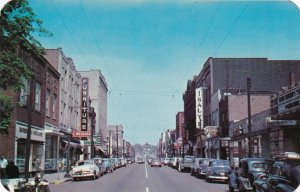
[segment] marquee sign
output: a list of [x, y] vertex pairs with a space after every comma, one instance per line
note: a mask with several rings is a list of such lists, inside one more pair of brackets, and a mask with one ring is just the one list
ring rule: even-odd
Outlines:
[[81, 103], [82, 101], [81, 108], [81, 131], [87, 131], [88, 125], [88, 78], [82, 78], [82, 94]]

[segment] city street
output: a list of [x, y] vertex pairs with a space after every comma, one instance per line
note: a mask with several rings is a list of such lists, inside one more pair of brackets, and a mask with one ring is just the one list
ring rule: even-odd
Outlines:
[[228, 192], [228, 185], [221, 183], [208, 183], [204, 180], [191, 176], [190, 173], [181, 173], [176, 170], [166, 166], [161, 168], [157, 167], [151, 167], [146, 164], [132, 164], [125, 167], [117, 170], [112, 173], [103, 176], [96, 180], [84, 180], [75, 182], [71, 181], [60, 184], [53, 185], [55, 184], [50, 185], [51, 192], [122, 192], [184, 192], [182, 191], [197, 192], [201, 191], [204, 192]]

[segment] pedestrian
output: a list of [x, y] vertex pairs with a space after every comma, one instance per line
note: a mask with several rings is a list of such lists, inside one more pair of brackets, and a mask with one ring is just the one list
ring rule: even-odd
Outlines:
[[7, 159], [6, 160], [2, 154], [0, 157], [0, 173], [1, 177], [0, 178], [2, 179], [6, 178], [5, 172], [6, 174], [6, 168], [8, 164]]
[[15, 165], [13, 160], [9, 160], [8, 163], [7, 167], [6, 168], [6, 174], [8, 179], [19, 178], [19, 170], [17, 166]]

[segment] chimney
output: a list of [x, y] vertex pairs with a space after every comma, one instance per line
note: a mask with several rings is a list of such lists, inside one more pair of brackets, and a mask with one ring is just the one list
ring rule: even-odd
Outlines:
[[295, 73], [289, 73], [289, 86], [292, 88], [296, 86], [296, 84]]

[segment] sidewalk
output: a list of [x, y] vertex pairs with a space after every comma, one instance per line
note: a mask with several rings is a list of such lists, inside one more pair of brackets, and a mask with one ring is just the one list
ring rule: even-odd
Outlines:
[[70, 178], [66, 178], [64, 177], [65, 173], [66, 172], [61, 172], [57, 173], [48, 173], [43, 176], [43, 178], [47, 180], [50, 184], [59, 184], [69, 181], [73, 180], [72, 179], [70, 176]]

